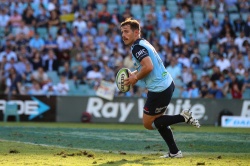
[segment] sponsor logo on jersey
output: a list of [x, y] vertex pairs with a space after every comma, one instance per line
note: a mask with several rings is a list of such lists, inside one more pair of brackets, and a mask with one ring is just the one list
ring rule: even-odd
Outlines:
[[165, 107], [157, 108], [156, 107], [155, 113], [159, 113], [163, 111], [161, 110], [166, 110], [167, 108], [167, 106], [163, 106]]
[[145, 106], [143, 111], [149, 113], [149, 111], [147, 107], [146, 108]]
[[146, 49], [142, 49], [135, 54], [136, 58], [140, 58], [142, 56], [147, 54]]

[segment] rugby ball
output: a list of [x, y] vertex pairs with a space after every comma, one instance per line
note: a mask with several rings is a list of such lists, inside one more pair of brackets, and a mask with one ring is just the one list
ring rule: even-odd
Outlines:
[[121, 68], [118, 72], [116, 76], [116, 84], [118, 88], [121, 92], [126, 92], [130, 90], [130, 86], [125, 86], [124, 84], [124, 80], [129, 77], [129, 72], [131, 71], [127, 68]]

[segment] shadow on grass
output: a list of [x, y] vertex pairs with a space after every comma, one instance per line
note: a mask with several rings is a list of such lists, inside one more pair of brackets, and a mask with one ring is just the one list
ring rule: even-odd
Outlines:
[[149, 161], [152, 159], [145, 159], [144, 157], [141, 159], [131, 160], [123, 159], [116, 161], [109, 161], [105, 163], [101, 164], [96, 163], [95, 165], [102, 166], [118, 165], [129, 164], [142, 164], [144, 166], [151, 166], [155, 164], [151, 164], [153, 163]]

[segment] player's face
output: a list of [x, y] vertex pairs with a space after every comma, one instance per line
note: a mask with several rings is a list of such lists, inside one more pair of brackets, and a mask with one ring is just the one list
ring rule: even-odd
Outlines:
[[124, 41], [125, 45], [131, 46], [134, 42], [136, 38], [136, 37], [138, 34], [137, 32], [132, 30], [130, 26], [131, 25], [125, 25], [121, 27], [122, 39]]

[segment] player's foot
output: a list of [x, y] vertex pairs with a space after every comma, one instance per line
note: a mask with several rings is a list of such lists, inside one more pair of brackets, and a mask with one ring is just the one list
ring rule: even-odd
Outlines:
[[175, 154], [171, 154], [170, 152], [165, 155], [159, 157], [162, 158], [182, 158], [183, 156], [181, 151], [179, 151]]
[[193, 118], [192, 114], [193, 113], [188, 110], [184, 110], [179, 114], [182, 115], [184, 118], [186, 123], [189, 124], [190, 124], [198, 128], [200, 127], [200, 124], [198, 120], [194, 118]]

